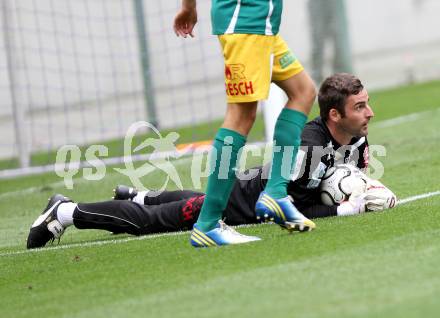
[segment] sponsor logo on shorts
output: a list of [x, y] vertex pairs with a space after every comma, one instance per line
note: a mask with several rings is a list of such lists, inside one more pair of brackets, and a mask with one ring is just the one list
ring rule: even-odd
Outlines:
[[225, 78], [228, 83], [225, 83], [226, 93], [229, 96], [241, 96], [252, 95], [254, 92], [253, 85], [252, 81], [247, 81], [245, 74], [245, 66], [242, 64], [230, 64], [225, 66]]
[[245, 70], [245, 66], [242, 64], [228, 64], [230, 65], [225, 65], [225, 76], [227, 80], [232, 81], [241, 80], [245, 80], [246, 78], [246, 76], [244, 74]]
[[296, 57], [294, 56], [292, 52], [289, 51], [282, 56], [279, 61], [280, 64], [282, 69], [284, 69], [296, 61]]

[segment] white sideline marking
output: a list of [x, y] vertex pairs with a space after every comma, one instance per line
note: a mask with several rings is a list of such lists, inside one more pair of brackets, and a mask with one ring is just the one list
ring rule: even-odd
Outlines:
[[[416, 120], [426, 115], [440, 113], [440, 108], [437, 109], [413, 113], [389, 119], [370, 123], [377, 128], [388, 128]], [[14, 177], [25, 176], [45, 173], [48, 172], [53, 172], [58, 165], [52, 164], [51, 165], [12, 169], [0, 171], [0, 179], [6, 179]], [[161, 158], [175, 153], [172, 152], [166, 152], [164, 153], [141, 155], [132, 155], [131, 157], [134, 162], [150, 160], [154, 160], [156, 158]], [[121, 164], [125, 162], [125, 157], [112, 157], [110, 158], [104, 158], [100, 160], [107, 165]], [[20, 191], [27, 193], [41, 188], [39, 187], [35, 187], [23, 190], [14, 191], [10, 193], [20, 193]], [[80, 168], [89, 167], [91, 163], [83, 162], [79, 162], [77, 163]], [[264, 147], [266, 143], [264, 142], [256, 142], [248, 144], [255, 146]], [[0, 198], [8, 195], [8, 192], [0, 194]], [[186, 154], [190, 155], [191, 151]]]
[[[147, 240], [161, 237], [174, 236], [189, 235], [190, 231], [180, 231], [174, 232], [152, 234], [140, 236], [133, 236], [121, 239], [104, 240], [100, 241], [96, 241], [81, 243], [76, 243], [65, 245], [59, 245], [27, 250], [10, 252], [0, 253], [0, 257], [30, 253], [49, 251], [56, 250], [73, 248], [78, 247], [83, 247], [100, 246], [104, 245], [126, 243], [126, 242]], [[233, 228], [249, 228], [266, 225], [270, 225], [267, 223], [260, 224], [248, 224], [233, 226]]]
[[440, 195], [440, 191], [434, 191], [436, 192], [431, 192], [423, 194], [410, 197], [400, 200], [396, 203], [399, 205], [404, 204], [418, 200], [428, 198], [434, 196]]
[[[86, 247], [99, 246], [113, 244], [119, 244], [134, 241], [148, 240], [161, 237], [174, 236], [189, 235], [190, 231], [181, 231], [175, 232], [153, 234], [141, 236], [136, 236], [119, 239], [97, 241], [81, 243], [77, 243], [65, 245], [60, 245], [27, 250], [0, 253], [0, 257], [25, 254], [30, 253], [36, 253], [40, 252], [67, 249], [78, 247]], [[415, 201], [435, 196], [440, 195], [440, 191], [437, 191], [413, 196], [397, 201], [397, 205], [401, 205], [409, 203]], [[234, 226], [234, 228], [248, 228], [257, 227], [261, 226], [268, 225], [266, 222], [261, 224], [249, 224]]]
[[[104, 163], [106, 165], [124, 164], [126, 159], [130, 158], [132, 162], [151, 161], [158, 159], [162, 159], [170, 157], [180, 156], [182, 157], [175, 160], [187, 158], [191, 158], [191, 155], [198, 152], [200, 148], [195, 148], [191, 149], [187, 148], [183, 153], [180, 151], [170, 151], [157, 153], [133, 155], [133, 154], [129, 157], [118, 157], [102, 158], [98, 160], [87, 162], [88, 161], [73, 162], [69, 163], [76, 168], [92, 167], [92, 165]], [[5, 170], [0, 170], [0, 179], [8, 179], [16, 177], [34, 175], [50, 172], [59, 171], [64, 169], [64, 164], [51, 164], [43, 166], [36, 166], [24, 168], [9, 169]], [[256, 142], [247, 144], [247, 146], [251, 146], [264, 147], [266, 143], [264, 142]]]
[[437, 109], [419, 112], [409, 114], [393, 118], [386, 120], [380, 121], [376, 123], [373, 122], [374, 128], [387, 128], [414, 121], [415, 121], [427, 115], [440, 113], [440, 108], [437, 108]]
[[[31, 193], [37, 191], [41, 191], [42, 186], [36, 186], [30, 187], [22, 190], [18, 190], [2, 193], [0, 195], [0, 199], [20, 194], [26, 194]], [[174, 166], [179, 166], [188, 163], [193, 157], [187, 156], [172, 161]], [[75, 185], [87, 183], [92, 181], [86, 179], [81, 176], [77, 177], [73, 179]], [[55, 182], [44, 185], [45, 187], [56, 188], [60, 187], [64, 185], [64, 180]], [[106, 173], [106, 176], [120, 174], [115, 171]], [[96, 180], [99, 182], [100, 180]]]

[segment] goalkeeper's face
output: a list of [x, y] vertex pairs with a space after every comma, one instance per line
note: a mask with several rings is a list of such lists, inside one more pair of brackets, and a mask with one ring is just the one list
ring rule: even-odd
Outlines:
[[339, 122], [340, 128], [352, 136], [360, 137], [368, 135], [368, 124], [370, 120], [374, 115], [373, 111], [369, 105], [369, 99], [368, 92], [364, 89], [356, 95], [351, 95], [346, 99], [345, 110], [345, 116], [343, 116]]

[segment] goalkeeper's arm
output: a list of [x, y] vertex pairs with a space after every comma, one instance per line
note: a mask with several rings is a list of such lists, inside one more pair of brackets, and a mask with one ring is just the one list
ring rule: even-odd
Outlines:
[[335, 206], [329, 206], [321, 204], [315, 204], [317, 205], [313, 205], [306, 207], [301, 208], [301, 206], [298, 207], [302, 214], [308, 218], [312, 219], [316, 218], [320, 218], [333, 216], [337, 216], [337, 210], [338, 206], [334, 205]]
[[307, 218], [316, 218], [334, 216], [344, 216], [353, 215], [365, 212], [378, 211], [391, 208], [395, 206], [397, 199], [394, 193], [380, 182], [381, 181], [371, 179], [365, 176], [363, 177], [368, 181], [365, 190], [353, 191], [349, 199], [339, 205], [328, 206], [321, 204], [317, 204], [309, 206], [302, 206], [298, 204], [298, 208]]
[[337, 208], [337, 215], [343, 216], [356, 214], [373, 211], [379, 211], [391, 208], [395, 206], [397, 199], [394, 193], [380, 182], [381, 181], [371, 179], [364, 175], [364, 178], [367, 182], [365, 189], [355, 189], [350, 196], [348, 201], [341, 203]]

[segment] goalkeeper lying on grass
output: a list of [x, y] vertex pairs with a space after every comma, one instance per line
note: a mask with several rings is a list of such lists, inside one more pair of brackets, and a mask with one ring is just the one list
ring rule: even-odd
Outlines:
[[[368, 94], [358, 78], [349, 74], [335, 74], [325, 80], [319, 91], [320, 116], [306, 124], [302, 136], [302, 152], [298, 155], [296, 167], [288, 187], [288, 192], [294, 201], [297, 208], [308, 218], [314, 218], [341, 215], [351, 215], [393, 207], [396, 199], [393, 193], [379, 182], [365, 177], [368, 182], [362, 191], [354, 191], [347, 201], [331, 206], [321, 204], [319, 187], [322, 178], [328, 169], [340, 163], [349, 163], [364, 171], [368, 165], [368, 123], [374, 115], [368, 103]], [[60, 194], [51, 197], [47, 207], [32, 225], [27, 241], [27, 248], [42, 247], [55, 238], [60, 238], [66, 228], [72, 225], [80, 229], [100, 229], [118, 233], [141, 235], [161, 232], [191, 229], [197, 218], [204, 200], [204, 194], [192, 191], [166, 191], [155, 197], [148, 196], [148, 192], [140, 191], [124, 186], [118, 186], [115, 190], [115, 200], [96, 203], [75, 203]], [[232, 225], [256, 223], [261, 222], [256, 218], [255, 207], [259, 194], [263, 190], [269, 174], [268, 166], [251, 169], [256, 176], [250, 179], [238, 177], [231, 194], [223, 217]], [[249, 170], [242, 175], [249, 175]]]

